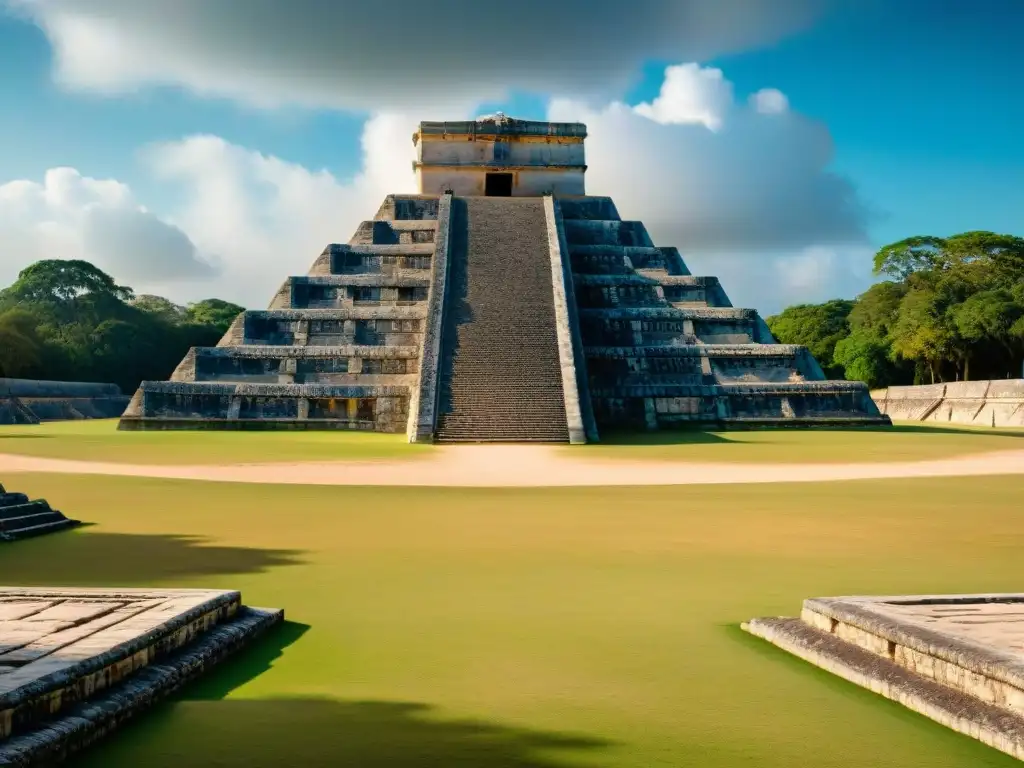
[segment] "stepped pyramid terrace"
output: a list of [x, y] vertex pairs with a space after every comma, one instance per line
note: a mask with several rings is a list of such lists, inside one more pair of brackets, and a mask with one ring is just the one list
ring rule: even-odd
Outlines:
[[622, 221], [612, 198], [585, 195], [584, 125], [514, 120], [500, 114], [468, 122], [422, 122], [414, 136], [419, 194], [390, 194], [346, 244], [329, 244], [306, 275], [287, 278], [267, 309], [241, 314], [216, 348], [193, 348], [167, 382], [143, 382], [121, 420], [121, 429], [275, 428], [352, 429], [403, 432], [414, 442], [507, 441], [587, 442], [609, 429], [738, 428], [777, 426], [887, 426], [862, 382], [829, 381], [806, 348], [777, 343], [755, 309], [734, 308], [716, 277], [691, 275], [676, 247], [654, 245], [641, 221]]

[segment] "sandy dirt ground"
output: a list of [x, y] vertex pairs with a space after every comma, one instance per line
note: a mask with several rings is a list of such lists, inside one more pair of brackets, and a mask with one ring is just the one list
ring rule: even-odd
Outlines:
[[109, 475], [228, 482], [322, 485], [488, 487], [618, 486], [806, 482], [869, 479], [1024, 474], [1024, 450], [1004, 451], [917, 462], [810, 464], [740, 464], [623, 460], [569, 455], [562, 447], [517, 445], [442, 446], [433, 457], [407, 461], [399, 460], [157, 466], [79, 461], [0, 454], [0, 472], [26, 472]]

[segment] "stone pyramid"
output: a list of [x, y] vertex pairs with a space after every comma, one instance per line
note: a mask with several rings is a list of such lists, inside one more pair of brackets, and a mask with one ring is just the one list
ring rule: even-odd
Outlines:
[[887, 424], [861, 382], [829, 381], [805, 347], [778, 344], [755, 310], [734, 308], [716, 277], [692, 276], [675, 247], [655, 247], [641, 221], [623, 221], [611, 199], [584, 194], [583, 125], [520, 121], [498, 116], [462, 123], [422, 123], [414, 137], [421, 194], [388, 196], [372, 220], [363, 222], [347, 245], [329, 244], [306, 275], [288, 278], [266, 310], [242, 313], [216, 348], [193, 348], [167, 382], [143, 382], [121, 420], [121, 429], [277, 428], [356, 429], [406, 433], [411, 441], [522, 441], [585, 442], [610, 429], [735, 428], [787, 426], [870, 426]]

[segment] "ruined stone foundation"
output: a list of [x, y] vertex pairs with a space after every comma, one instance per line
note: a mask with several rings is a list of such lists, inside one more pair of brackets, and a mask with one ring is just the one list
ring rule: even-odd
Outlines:
[[36, 424], [42, 421], [49, 421], [116, 418], [121, 416], [130, 399], [115, 384], [80, 382], [46, 381], [23, 379], [0, 378], [0, 424]]
[[654, 246], [641, 221], [622, 221], [610, 197], [458, 197], [439, 195], [388, 196], [374, 220], [363, 222], [347, 245], [329, 245], [306, 276], [288, 278], [267, 310], [241, 314], [217, 347], [192, 349], [168, 382], [143, 382], [121, 420], [122, 429], [213, 428], [297, 428], [405, 431], [412, 441], [594, 441], [607, 429], [742, 428], [769, 426], [868, 426], [889, 424], [860, 382], [828, 381], [805, 347], [778, 344], [755, 310], [734, 308], [715, 277], [692, 276], [675, 248]]

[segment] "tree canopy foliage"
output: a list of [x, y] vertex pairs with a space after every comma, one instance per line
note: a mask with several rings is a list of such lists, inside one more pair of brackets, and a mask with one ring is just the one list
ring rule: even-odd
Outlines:
[[[780, 342], [806, 344], [829, 374], [864, 381], [873, 386], [1019, 376], [1024, 362], [1024, 238], [977, 231], [948, 237], [918, 236], [882, 247], [874, 257], [874, 273], [886, 277], [852, 302], [832, 301], [823, 304], [793, 306], [766, 321]], [[850, 305], [841, 323], [840, 307]]]
[[191, 346], [214, 346], [243, 308], [219, 299], [209, 299], [182, 307], [162, 297], [146, 295], [136, 297], [131, 287], [117, 285], [114, 279], [88, 262], [72, 260], [44, 260], [25, 268], [13, 284], [0, 292], [0, 376], [24, 378], [113, 382], [129, 394], [142, 380], [166, 380]]

